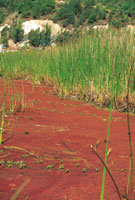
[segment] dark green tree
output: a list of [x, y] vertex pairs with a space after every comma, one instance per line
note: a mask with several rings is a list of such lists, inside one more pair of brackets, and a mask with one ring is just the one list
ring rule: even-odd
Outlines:
[[[22, 14], [22, 17], [27, 18], [31, 13], [32, 5], [33, 1], [31, 0], [22, 0], [24, 1], [20, 1], [18, 4], [18, 7], [17, 8], [18, 12]], [[17, 4], [16, 5], [17, 7]]]
[[47, 23], [45, 30], [44, 29], [41, 33], [41, 41], [40, 42], [42, 46], [46, 46], [50, 44], [51, 38], [51, 29], [49, 25]]
[[8, 13], [6, 9], [2, 7], [1, 9], [0, 7], [0, 24], [4, 22], [5, 19], [8, 15]]
[[7, 47], [8, 45], [9, 31], [9, 29], [6, 25], [6, 28], [5, 26], [1, 32], [1, 39], [3, 44]]
[[41, 40], [41, 36], [40, 29], [39, 28], [35, 30], [31, 30], [28, 35], [28, 39], [29, 39], [31, 45], [35, 47], [39, 47], [40, 45]]
[[64, 20], [62, 23], [62, 24], [65, 28], [68, 24], [74, 24], [75, 22], [75, 12], [74, 7], [70, 6], [72, 5], [70, 4], [65, 3], [58, 11], [56, 16], [55, 18], [56, 22], [58, 20]]
[[41, 7], [40, 2], [41, 1], [37, 0], [33, 2], [33, 6], [32, 13], [33, 18], [37, 19], [38, 18], [40, 17], [41, 11]]
[[15, 44], [17, 42], [20, 42], [23, 38], [24, 30], [22, 28], [22, 23], [20, 22], [14, 21], [11, 26], [9, 32], [9, 37], [14, 40]]
[[96, 4], [95, 0], [84, 0], [84, 4], [86, 8], [87, 7], [88, 9], [88, 7], [92, 7], [96, 5]]
[[74, 14], [78, 14], [82, 12], [81, 1], [82, 0], [70, 0], [69, 5], [69, 9], [72, 9], [74, 12]]
[[96, 11], [97, 19], [98, 20], [102, 20], [106, 19], [106, 11], [104, 7], [100, 5], [101, 6], [96, 6], [95, 11]]
[[55, 10], [55, 1], [53, 0], [35, 0], [33, 3], [32, 10], [32, 14], [34, 18], [37, 18], [41, 15], [45, 15], [51, 13]]
[[28, 34], [28, 38], [30, 42], [31, 45], [35, 47], [44, 46], [46, 46], [50, 44], [51, 38], [51, 29], [47, 23], [45, 30], [41, 31], [40, 30], [39, 28], [35, 30], [33, 30]]
[[97, 16], [96, 9], [92, 9], [92, 10], [88, 18], [88, 23], [92, 24], [97, 21]]

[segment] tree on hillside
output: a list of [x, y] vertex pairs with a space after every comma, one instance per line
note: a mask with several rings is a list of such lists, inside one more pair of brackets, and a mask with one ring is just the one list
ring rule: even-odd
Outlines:
[[3, 44], [7, 47], [8, 45], [9, 31], [9, 29], [6, 25], [6, 28], [5, 26], [1, 32], [1, 39]]
[[95, 9], [92, 9], [92, 10], [88, 18], [88, 23], [92, 24], [97, 21], [97, 14]]
[[39, 1], [40, 0], [37, 0], [33, 2], [33, 6], [32, 13], [33, 18], [37, 19], [38, 18], [40, 17], [41, 11], [41, 7]]
[[40, 46], [41, 36], [40, 29], [39, 28], [35, 30], [31, 30], [28, 35], [28, 39], [29, 39], [31, 45], [35, 47], [39, 47]]
[[41, 42], [40, 42], [42, 46], [46, 46], [50, 44], [51, 38], [51, 29], [49, 25], [47, 23], [45, 30], [44, 29], [41, 33]]
[[47, 23], [45, 30], [41, 31], [40, 30], [39, 28], [35, 30], [31, 30], [29, 34], [28, 35], [28, 39], [30, 40], [30, 44], [35, 47], [39, 47], [40, 45], [42, 46], [46, 46], [50, 44], [51, 38], [51, 29]]
[[92, 7], [96, 5], [96, 4], [95, 0], [84, 0], [84, 4], [86, 8], [87, 7], [88, 9], [88, 7]]
[[33, 3], [33, 5], [32, 14], [34, 18], [38, 18], [40, 15], [44, 15], [52, 13], [55, 9], [55, 1], [53, 0], [35, 0]]
[[8, 13], [6, 9], [4, 8], [0, 8], [0, 24], [4, 22], [5, 19], [8, 15]]
[[16, 7], [16, 8], [21, 15], [22, 13], [22, 17], [27, 18], [31, 13], [32, 5], [33, 1], [31, 0], [25, 0], [17, 2], [14, 3], [14, 7]]
[[82, 12], [81, 1], [82, 0], [70, 0], [69, 4], [69, 8], [73, 9], [74, 10], [74, 14], [78, 14]]
[[14, 40], [15, 44], [17, 42], [20, 42], [23, 38], [24, 30], [22, 28], [22, 23], [20, 22], [14, 21], [11, 26], [9, 32], [9, 37]]
[[65, 28], [68, 24], [74, 24], [75, 22], [75, 8], [76, 8], [75, 4], [69, 3], [65, 3], [57, 12], [56, 17], [55, 15], [54, 21], [63, 20], [62, 23], [62, 24]]

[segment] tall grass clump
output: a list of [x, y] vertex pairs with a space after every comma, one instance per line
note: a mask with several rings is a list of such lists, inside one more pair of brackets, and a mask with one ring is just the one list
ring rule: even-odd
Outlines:
[[[135, 42], [135, 35], [126, 30], [99, 30], [101, 31], [90, 30], [88, 34], [83, 34], [77, 41], [73, 41], [60, 47], [54, 48], [47, 50], [33, 50], [27, 52], [23, 51], [12, 53], [6, 53], [2, 55], [4, 62], [7, 62], [6, 67], [10, 72], [14, 78], [19, 79], [19, 78], [30, 79], [37, 83], [48, 83], [56, 87], [54, 88], [59, 91], [60, 95], [67, 96], [73, 96], [101, 106], [110, 106], [111, 92], [112, 70], [113, 67], [114, 78], [113, 83], [114, 90], [113, 103], [113, 107], [122, 111], [126, 110], [126, 106], [125, 103], [126, 99], [126, 95], [125, 88], [127, 88], [128, 74], [129, 67], [132, 61], [135, 50], [134, 44]], [[132, 111], [135, 111], [134, 104], [135, 106], [135, 85], [133, 81], [130, 85], [130, 98], [129, 96], [130, 107]], [[135, 80], [135, 69], [134, 67], [132, 79]], [[115, 65], [114, 62], [114, 57], [115, 59]]]
[[[133, 149], [131, 133], [130, 125], [129, 108], [129, 98], [130, 88], [130, 84], [132, 84], [132, 75], [135, 75], [131, 72], [133, 72], [134, 66], [134, 59], [132, 59], [132, 63], [130, 63], [130, 66], [127, 75], [127, 86], [126, 90], [127, 94], [126, 98], [127, 108], [127, 116], [128, 134], [129, 138], [130, 154], [129, 170], [128, 174], [127, 189], [126, 187], [124, 198], [128, 200], [129, 192], [129, 187], [130, 181], [131, 183], [131, 190], [130, 194], [131, 196], [131, 200], [135, 199], [134, 198], [133, 194], [134, 188], [134, 168], [133, 153]], [[113, 88], [114, 82], [113, 84], [114, 74], [112, 70], [112, 74], [111, 95], [111, 100], [110, 107], [109, 118], [108, 129], [106, 147], [105, 155], [105, 159], [104, 161], [98, 153], [96, 149], [91, 144], [91, 148], [100, 160], [104, 166], [103, 172], [102, 183], [100, 200], [103, 200], [104, 198], [104, 190], [105, 184], [106, 170], [111, 178], [116, 189], [118, 196], [120, 200], [122, 199], [122, 195], [120, 193], [119, 189], [111, 172], [107, 166], [107, 159], [109, 140], [110, 135], [111, 119], [111, 115], [113, 102], [114, 92], [114, 86]], [[131, 181], [130, 180], [131, 178]]]
[[4, 80], [4, 89], [3, 96], [0, 98], [2, 99], [1, 102], [1, 118], [0, 122], [1, 120], [0, 127], [0, 146], [2, 143], [2, 138], [4, 129], [5, 119], [5, 103], [6, 89], [6, 83]]

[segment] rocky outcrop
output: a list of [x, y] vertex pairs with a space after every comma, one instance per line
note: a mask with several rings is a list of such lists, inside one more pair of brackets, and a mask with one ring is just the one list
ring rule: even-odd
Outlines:
[[48, 20], [32, 20], [28, 21], [25, 21], [22, 25], [22, 27], [24, 31], [24, 35], [28, 35], [28, 34], [31, 30], [35, 30], [39, 28], [41, 32], [43, 30], [44, 30], [47, 24], [51, 27], [51, 37], [53, 37], [59, 33], [60, 31], [61, 33], [61, 29], [60, 25], [59, 25], [55, 23], [52, 22], [54, 21]]
[[[55, 23], [53, 23], [53, 21], [46, 19], [48, 20], [32, 20], [26, 21], [22, 23], [22, 27], [24, 31], [24, 38], [25, 38], [23, 42], [22, 43], [18, 43], [17, 46], [21, 46], [20, 47], [27, 45], [26, 44], [27, 37], [29, 33], [31, 30], [35, 30], [39, 28], [41, 30], [39, 31], [45, 30], [47, 23], [50, 26], [51, 30], [51, 37], [52, 43], [51, 43], [53, 46], [53, 43], [56, 39], [59, 33], [61, 33], [62, 29], [61, 26]], [[10, 25], [6, 23], [6, 24], [0, 27], [0, 38], [1, 36], [1, 32], [6, 26], [10, 28]], [[14, 40], [10, 40], [9, 39], [8, 44], [9, 47], [15, 46], [17, 45], [12, 41]], [[28, 46], [28, 43], [27, 44]]]
[[105, 24], [107, 25], [97, 25], [93, 26], [93, 29], [108, 29], [109, 28], [109, 24]]
[[8, 47], [15, 47], [16, 45], [12, 39], [9, 39], [8, 42]]

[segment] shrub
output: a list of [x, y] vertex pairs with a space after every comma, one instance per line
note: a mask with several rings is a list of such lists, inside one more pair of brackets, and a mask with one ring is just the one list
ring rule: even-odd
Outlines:
[[47, 23], [46, 28], [46, 29], [42, 31], [41, 32], [39, 28], [35, 30], [32, 30], [28, 35], [28, 39], [30, 40], [30, 44], [35, 47], [39, 47], [40, 45], [42, 46], [46, 46], [50, 44], [51, 38], [51, 30], [49, 26], [48, 25]]
[[14, 3], [14, 10], [17, 10], [18, 12], [18, 13], [22, 14], [23, 19], [24, 18], [27, 18], [31, 13], [32, 4], [32, 0], [24, 0], [22, 1], [17, 2], [19, 1], [15, 2]]
[[102, 20], [106, 19], [106, 10], [101, 6], [97, 6], [95, 10], [97, 14], [97, 18], [98, 20]]
[[121, 8], [123, 12], [129, 16], [130, 17], [135, 17], [135, 2], [126, 1], [128, 2], [124, 2], [122, 5], [122, 8]]
[[93, 24], [95, 21], [96, 23], [97, 17], [97, 13], [95, 12], [96, 10], [94, 8], [93, 10], [90, 14], [88, 18], [88, 23]]
[[96, 5], [96, 4], [95, 0], [85, 0], [84, 3], [85, 7], [88, 7], [86, 8], [91, 7], [92, 7]]
[[81, 25], [86, 21], [87, 17], [83, 14], [82, 14], [78, 17], [77, 26]]
[[30, 40], [30, 44], [35, 47], [36, 47], [40, 46], [40, 42], [41, 38], [40, 29], [39, 28], [35, 30], [31, 30], [28, 35], [28, 39]]
[[4, 27], [1, 33], [1, 39], [3, 44], [7, 47], [8, 45], [9, 29], [6, 25], [6, 27]]
[[69, 8], [73, 10], [75, 15], [76, 14], [77, 14], [82, 12], [81, 1], [79, 0], [70, 0], [69, 4]]
[[5, 19], [8, 14], [6, 9], [4, 8], [0, 8], [0, 24], [4, 22]]
[[71, 41], [71, 40], [75, 40], [76, 39], [80, 36], [81, 32], [79, 29], [75, 28], [73, 32], [72, 33], [68, 31], [64, 31], [58, 35], [57, 40], [56, 41], [61, 44], [61, 43], [65, 43]]
[[57, 18], [57, 20], [62, 20], [67, 18], [67, 13], [70, 12], [69, 9], [69, 5], [66, 3], [58, 10], [55, 18]]
[[58, 43], [63, 43], [67, 42], [71, 39], [72, 35], [73, 34], [68, 31], [64, 31], [58, 35], [57, 40]]
[[47, 23], [46, 28], [45, 30], [41, 32], [41, 42], [40, 42], [42, 46], [46, 46], [50, 44], [51, 38], [51, 29]]
[[116, 10], [116, 13], [113, 9], [111, 13], [110, 11], [109, 18], [109, 23], [113, 26], [118, 29], [119, 28], [123, 26], [125, 26], [125, 25], [128, 21], [128, 16], [123, 12], [121, 11], [123, 10]]
[[9, 33], [9, 37], [14, 40], [15, 44], [16, 42], [20, 42], [23, 38], [24, 30], [22, 28], [22, 24], [20, 20], [20, 22], [14, 21], [13, 22], [10, 28]]
[[33, 3], [33, 5], [32, 14], [34, 18], [37, 18], [41, 15], [45, 15], [51, 13], [55, 10], [55, 1], [53, 0], [35, 0]]
[[63, 20], [62, 24], [65, 28], [68, 24], [74, 24], [75, 22], [75, 16], [73, 11], [72, 10], [68, 10], [67, 14], [66, 12], [66, 17], [64, 21]]
[[66, 3], [61, 7], [60, 8], [57, 12], [57, 13], [54, 19], [55, 22], [59, 20], [63, 20], [62, 24], [65, 28], [68, 24], [74, 24], [75, 22], [75, 14], [78, 14], [82, 12], [82, 8], [80, 2], [80, 0], [73, 0], [68, 3]]
[[33, 18], [37, 19], [38, 18], [40, 17], [41, 11], [41, 7], [38, 1], [35, 1], [33, 4], [32, 14]]
[[55, 9], [55, 1], [53, 0], [41, 0], [41, 5], [40, 3], [41, 7], [41, 14], [47, 14], [52, 13]]

